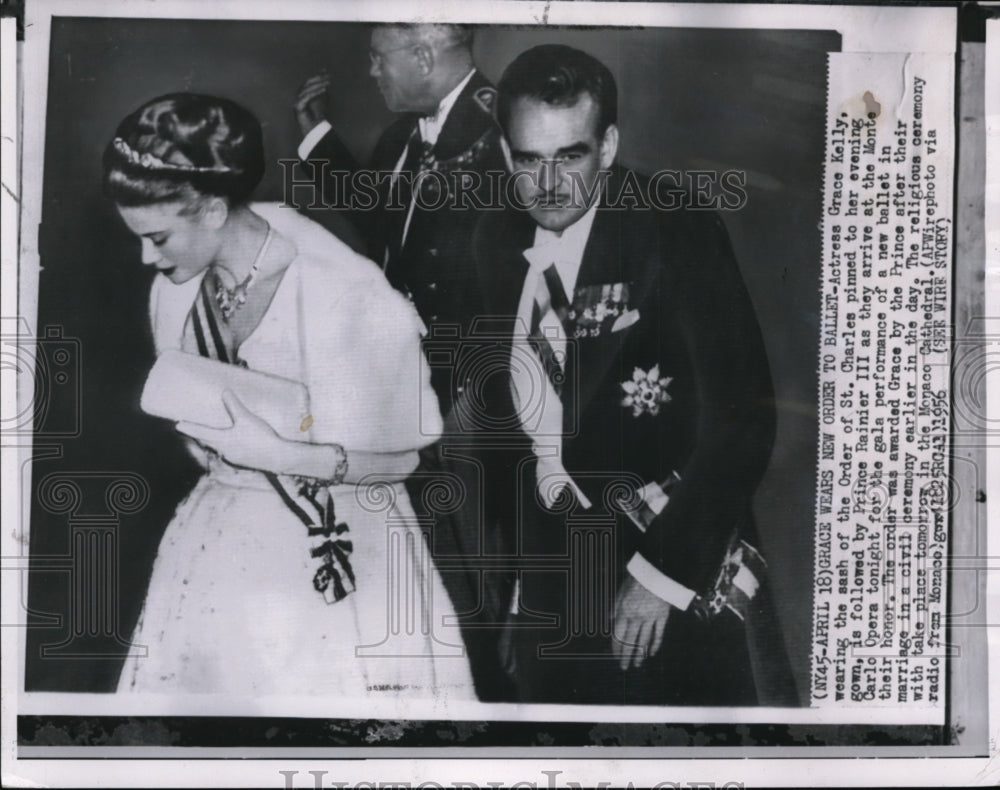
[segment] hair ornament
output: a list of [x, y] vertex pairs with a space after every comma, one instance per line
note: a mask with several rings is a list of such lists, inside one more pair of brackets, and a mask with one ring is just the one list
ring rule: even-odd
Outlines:
[[235, 172], [230, 167], [223, 165], [217, 165], [208, 167], [185, 164], [177, 164], [164, 161], [160, 158], [148, 152], [141, 153], [135, 150], [122, 138], [116, 137], [113, 141], [114, 148], [129, 163], [144, 169], [183, 172], [206, 173], [210, 172], [223, 173]]

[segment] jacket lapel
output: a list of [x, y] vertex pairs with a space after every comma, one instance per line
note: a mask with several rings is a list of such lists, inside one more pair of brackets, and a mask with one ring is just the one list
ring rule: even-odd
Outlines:
[[[611, 344], [584, 340], [576, 341], [575, 352], [567, 355], [566, 381], [571, 384], [560, 393], [564, 408], [564, 425], [567, 432], [573, 433], [578, 423], [577, 410], [582, 411], [613, 357]], [[583, 255], [574, 293], [569, 295], [570, 301], [574, 303], [576, 291], [589, 286], [622, 281], [619, 275], [621, 252], [615, 245], [618, 235], [618, 224], [616, 215], [602, 206], [598, 210]]]
[[480, 72], [476, 71], [458, 96], [445, 121], [433, 150], [434, 156], [441, 161], [453, 159], [465, 153], [479, 139], [495, 128], [495, 123], [491, 113], [492, 97], [495, 92], [491, 84]]
[[[627, 282], [630, 290], [629, 304], [632, 309], [644, 303], [655, 273], [657, 261], [644, 252], [636, 237], [644, 235], [631, 226], [631, 211], [607, 208], [607, 193], [616, 191], [619, 172], [615, 170], [598, 210], [583, 256], [575, 290], [598, 285]], [[566, 416], [565, 425], [574, 426], [576, 415], [569, 414], [571, 405], [583, 411], [607, 374], [620, 349], [620, 343], [580, 341], [576, 347], [577, 353], [569, 355], [569, 363], [576, 370], [567, 370], [567, 380], [578, 384], [575, 397], [565, 389], [562, 396]]]
[[407, 113], [392, 124], [379, 139], [371, 160], [373, 169], [389, 172], [393, 171], [412, 135], [417, 126], [419, 115], [412, 113]]

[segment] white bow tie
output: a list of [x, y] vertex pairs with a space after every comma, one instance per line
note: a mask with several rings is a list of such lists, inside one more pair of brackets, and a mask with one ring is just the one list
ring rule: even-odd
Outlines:
[[543, 271], [553, 264], [564, 265], [571, 265], [575, 263], [574, 256], [567, 250], [563, 249], [563, 245], [552, 242], [525, 249], [523, 254], [533, 270]]

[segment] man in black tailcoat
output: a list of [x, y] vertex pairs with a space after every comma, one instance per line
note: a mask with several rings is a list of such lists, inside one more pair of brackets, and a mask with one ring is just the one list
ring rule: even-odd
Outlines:
[[547, 45], [526, 51], [508, 67], [498, 87], [497, 115], [520, 206], [481, 217], [474, 246], [490, 314], [501, 316], [510, 354], [508, 385], [491, 406], [499, 421], [506, 413], [518, 415], [521, 457], [492, 472], [493, 486], [506, 489], [508, 548], [520, 565], [502, 651], [520, 701], [754, 705], [756, 698], [743, 620], [762, 604], [763, 561], [756, 549], [750, 501], [769, 460], [775, 426], [769, 368], [758, 324], [723, 225], [715, 213], [661, 210], [623, 196], [648, 190], [648, 183], [613, 166], [618, 147], [617, 90], [611, 72], [593, 57], [565, 46]]

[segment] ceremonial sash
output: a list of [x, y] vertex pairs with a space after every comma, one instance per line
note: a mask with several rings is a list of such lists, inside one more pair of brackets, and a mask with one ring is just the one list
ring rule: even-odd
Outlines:
[[[348, 535], [349, 529], [346, 523], [337, 521], [333, 500], [329, 487], [321, 481], [309, 478], [283, 476], [266, 470], [260, 470], [287, 508], [305, 527], [308, 537], [323, 539], [310, 547], [310, 556], [321, 561], [313, 576], [313, 586], [324, 598], [328, 604], [337, 602], [355, 590], [355, 577], [350, 561], [353, 545]], [[224, 321], [220, 322], [216, 313], [213, 277], [208, 273], [204, 278], [188, 318], [189, 333], [185, 332], [185, 338], [192, 338], [199, 354], [204, 357], [225, 363], [246, 366], [238, 357], [232, 335]]]

